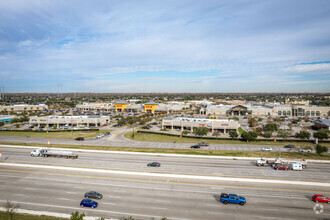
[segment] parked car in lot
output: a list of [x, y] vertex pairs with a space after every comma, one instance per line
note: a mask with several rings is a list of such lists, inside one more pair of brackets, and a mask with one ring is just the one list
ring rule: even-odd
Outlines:
[[84, 196], [86, 198], [98, 199], [102, 199], [103, 197], [104, 196], [100, 193], [93, 191], [89, 191], [91, 192], [86, 192]]
[[191, 148], [200, 148], [200, 145], [198, 144], [194, 145], [192, 145]]
[[232, 194], [222, 193], [220, 196], [220, 201], [224, 204], [232, 203], [236, 204], [240, 204], [242, 206], [246, 203], [246, 199], [244, 197], [236, 195], [237, 194]]
[[202, 147], [203, 146], [209, 146], [209, 144], [205, 142], [200, 142], [202, 143], [197, 144]]
[[274, 168], [276, 170], [289, 170], [290, 169], [289, 165], [285, 164], [277, 164], [279, 165], [275, 165]]
[[81, 207], [87, 207], [96, 208], [98, 205], [99, 204], [95, 201], [90, 199], [83, 199], [80, 204]]
[[270, 147], [265, 147], [260, 150], [262, 151], [272, 151], [272, 148]]
[[284, 148], [295, 148], [295, 145], [285, 145]]
[[84, 137], [79, 137], [75, 138], [75, 140], [80, 141], [84, 141]]
[[330, 203], [330, 198], [324, 196], [319, 194], [315, 194], [312, 198], [313, 201], [317, 203], [321, 202], [324, 203]]
[[158, 162], [151, 162], [153, 163], [148, 163], [147, 166], [158, 167], [160, 167], [161, 164]]

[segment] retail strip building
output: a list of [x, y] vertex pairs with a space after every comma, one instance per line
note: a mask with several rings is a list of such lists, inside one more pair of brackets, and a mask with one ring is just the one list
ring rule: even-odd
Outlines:
[[195, 118], [175, 117], [165, 117], [162, 121], [162, 128], [165, 129], [171, 129], [190, 130], [191, 132], [196, 128], [203, 127], [207, 127], [211, 133], [212, 132], [218, 131], [221, 133], [228, 133], [231, 131], [237, 131], [240, 126], [240, 125], [237, 121], [233, 120], [223, 119], [205, 119]]

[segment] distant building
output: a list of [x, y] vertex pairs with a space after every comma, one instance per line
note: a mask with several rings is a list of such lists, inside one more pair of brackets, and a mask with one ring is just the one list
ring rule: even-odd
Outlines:
[[285, 100], [285, 104], [288, 105], [294, 104], [295, 105], [310, 105], [310, 101], [309, 100], [297, 99], [292, 99], [288, 98]]
[[12, 105], [4, 106], [0, 106], [0, 112], [3, 111], [8, 111], [6, 112], [15, 111], [39, 111], [43, 110], [48, 109], [48, 106], [44, 104], [33, 105], [25, 104], [20, 104], [16, 105]]
[[0, 115], [0, 122], [9, 122], [15, 118], [15, 116], [11, 115]]
[[330, 116], [330, 107], [319, 106], [311, 105], [281, 105], [267, 106], [269, 105], [261, 106], [237, 105], [209, 105], [206, 107], [200, 109], [200, 114], [204, 115], [213, 116], [239, 116], [243, 115], [258, 116], [266, 116], [279, 117], [284, 116], [284, 117], [288, 116], [290, 117], [294, 116], [309, 117], [325, 117], [325, 118]]

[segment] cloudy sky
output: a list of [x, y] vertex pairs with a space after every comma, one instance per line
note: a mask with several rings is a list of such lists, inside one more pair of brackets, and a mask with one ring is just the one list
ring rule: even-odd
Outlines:
[[0, 2], [0, 87], [7, 92], [57, 92], [60, 84], [63, 92], [330, 92], [330, 1], [280, 0], [239, 1], [203, 0], [190, 1], [180, 0], [123, 1], [103, 0], [39, 0], [12, 0]]

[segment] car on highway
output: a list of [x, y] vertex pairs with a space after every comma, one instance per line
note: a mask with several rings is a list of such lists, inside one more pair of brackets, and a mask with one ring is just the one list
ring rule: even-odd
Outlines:
[[275, 165], [274, 168], [276, 170], [289, 170], [290, 169], [289, 165], [285, 164], [277, 164], [279, 165]]
[[100, 134], [98, 134], [97, 137], [98, 139], [104, 137], [104, 134], [102, 133]]
[[102, 199], [103, 197], [104, 196], [100, 193], [93, 191], [88, 191], [90, 192], [86, 192], [84, 196], [86, 198], [98, 199]]
[[147, 166], [158, 167], [160, 167], [161, 164], [158, 162], [151, 162], [153, 163], [148, 163]]
[[265, 147], [260, 150], [262, 151], [272, 151], [272, 148], [270, 147]]
[[330, 203], [330, 198], [328, 198], [324, 196], [319, 194], [315, 194], [312, 198], [313, 201], [317, 203], [321, 202], [324, 203]]
[[202, 147], [205, 146], [209, 146], [209, 144], [205, 142], [200, 142], [202, 143], [197, 144]]
[[295, 145], [285, 145], [284, 148], [295, 148]]
[[80, 141], [84, 141], [84, 137], [79, 137], [75, 138], [75, 140]]
[[198, 144], [194, 145], [192, 145], [191, 148], [200, 148], [200, 145]]
[[83, 207], [88, 207], [95, 208], [99, 205], [98, 204], [96, 201], [89, 199], [84, 199], [80, 202], [80, 206]]
[[226, 205], [226, 204], [231, 203], [238, 204], [242, 206], [246, 203], [246, 199], [244, 197], [236, 195], [237, 194], [232, 194], [222, 193], [220, 196], [220, 202], [221, 202]]
[[311, 149], [299, 149], [299, 152], [302, 153], [311, 153]]

